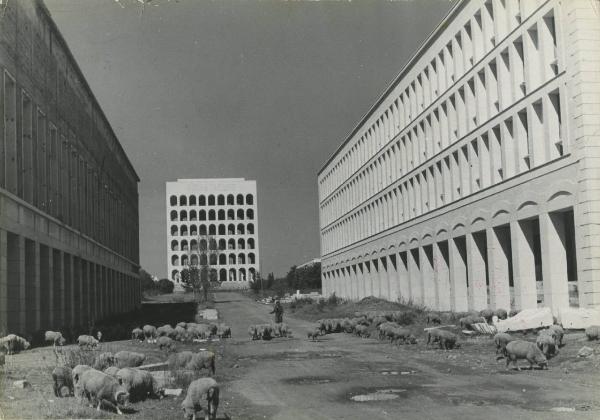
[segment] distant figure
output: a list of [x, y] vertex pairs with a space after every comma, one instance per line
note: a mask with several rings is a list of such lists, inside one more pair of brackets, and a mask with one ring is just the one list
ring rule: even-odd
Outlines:
[[275, 316], [275, 323], [282, 323], [282, 319], [283, 313], [284, 312], [279, 300], [277, 300], [274, 307], [273, 311], [270, 312], [272, 315], [274, 312]]
[[98, 331], [96, 335], [97, 335], [97, 340], [100, 342], [102, 342], [102, 332], [100, 331]]

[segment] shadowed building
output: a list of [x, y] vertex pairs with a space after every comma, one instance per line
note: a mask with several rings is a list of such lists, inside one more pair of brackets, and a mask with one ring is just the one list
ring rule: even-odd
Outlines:
[[0, 1], [0, 336], [8, 332], [28, 335], [39, 330], [81, 325], [114, 314], [131, 310], [140, 304], [138, 233], [138, 177], [48, 11], [40, 0]]
[[180, 179], [175, 182], [167, 182], [166, 192], [167, 224], [167, 261], [169, 278], [177, 284], [181, 282], [181, 271], [190, 266], [207, 268], [211, 273], [211, 278], [220, 282], [223, 287], [248, 287], [248, 281], [253, 281], [259, 269], [259, 249], [258, 242], [256, 181], [246, 180], [242, 178], [225, 178], [221, 179]]
[[548, 305], [555, 314], [568, 306], [600, 307], [600, 193], [600, 88], [598, 5], [597, 1], [474, 0], [457, 3], [322, 168], [318, 175], [323, 283], [323, 292], [357, 300], [370, 295], [413, 302], [440, 310], [479, 310], [487, 307], [524, 309]]

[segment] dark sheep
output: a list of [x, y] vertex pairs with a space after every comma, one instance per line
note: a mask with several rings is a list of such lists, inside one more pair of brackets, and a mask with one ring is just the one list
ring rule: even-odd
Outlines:
[[72, 371], [69, 367], [65, 366], [60, 366], [55, 368], [52, 372], [53, 383], [53, 387], [54, 393], [56, 397], [62, 397], [67, 396], [74, 395], [74, 388], [72, 375]]
[[502, 354], [504, 353], [504, 349], [509, 342], [514, 341], [514, 339], [510, 334], [506, 333], [497, 333], [494, 337], [494, 342], [496, 346], [496, 354]]

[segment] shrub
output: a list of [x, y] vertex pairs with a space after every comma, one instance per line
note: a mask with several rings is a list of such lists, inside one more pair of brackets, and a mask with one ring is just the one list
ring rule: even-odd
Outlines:
[[403, 312], [397, 316], [397, 322], [401, 325], [408, 325], [413, 324], [416, 318], [416, 313], [412, 311], [405, 311], [407, 312]]
[[171, 281], [167, 279], [160, 279], [157, 284], [158, 289], [164, 294], [168, 294], [173, 292], [174, 287], [174, 283]]

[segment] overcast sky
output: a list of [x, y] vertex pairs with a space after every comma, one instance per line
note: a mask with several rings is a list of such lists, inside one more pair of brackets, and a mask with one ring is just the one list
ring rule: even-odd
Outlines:
[[284, 275], [290, 267], [319, 256], [317, 173], [324, 163], [452, 6], [448, 0], [319, 2], [153, 0], [142, 9], [137, 0], [45, 0], [48, 7], [140, 177], [140, 266], [162, 278], [166, 273], [165, 182], [183, 178], [241, 177], [257, 180], [261, 272]]

